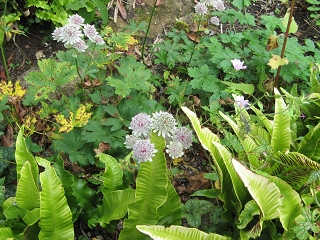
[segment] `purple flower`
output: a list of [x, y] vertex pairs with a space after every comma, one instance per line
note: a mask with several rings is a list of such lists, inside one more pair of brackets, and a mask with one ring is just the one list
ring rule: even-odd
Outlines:
[[151, 128], [152, 128], [154, 132], [158, 132], [159, 137], [160, 135], [164, 137], [165, 138], [166, 136], [170, 136], [174, 133], [176, 126], [176, 122], [174, 118], [170, 113], [162, 111], [158, 111], [160, 112], [153, 113], [153, 115], [151, 121]]
[[179, 127], [178, 129], [177, 127], [172, 137], [172, 141], [175, 142], [180, 142], [182, 145], [183, 149], [188, 149], [192, 144], [192, 131], [185, 127]]
[[145, 139], [147, 140], [139, 140], [134, 144], [133, 149], [133, 153], [132, 157], [138, 161], [139, 162], [141, 162], [152, 161], [152, 157], [153, 157], [156, 150], [154, 147], [154, 144], [151, 143], [150, 139]]
[[175, 159], [180, 157], [184, 154], [183, 149], [183, 147], [181, 143], [179, 142], [175, 142], [171, 141], [166, 147], [167, 148], [166, 151], [171, 158]]
[[243, 96], [236, 96], [234, 97], [236, 104], [237, 102], [238, 107], [240, 108], [244, 108], [248, 109], [248, 107], [250, 104], [249, 105], [249, 100], [245, 100]]
[[151, 131], [151, 118], [148, 114], [144, 113], [139, 113], [133, 117], [129, 128], [132, 129], [133, 134], [139, 137], [141, 135], [146, 137], [146, 136], [150, 135]]
[[235, 68], [236, 71], [243, 69], [246, 69], [247, 67], [248, 66], [243, 66], [244, 62], [242, 62], [238, 59], [231, 60], [232, 63], [234, 68]]
[[84, 23], [84, 19], [80, 16], [77, 14], [73, 15], [68, 17], [68, 22], [75, 25], [79, 25], [79, 26], [83, 24]]
[[96, 37], [95, 35], [91, 41], [99, 45], [101, 45], [105, 43], [103, 39], [100, 35], [96, 35]]
[[59, 27], [57, 28], [56, 28], [52, 34], [53, 39], [59, 42], [63, 40], [61, 35], [63, 31], [63, 27]]
[[208, 9], [206, 5], [204, 3], [198, 2], [194, 8], [195, 8], [195, 12], [200, 15], [204, 15], [206, 14]]
[[303, 120], [305, 120], [306, 116], [302, 113], [301, 112], [300, 118]]
[[213, 7], [217, 9], [219, 11], [224, 11], [225, 9], [225, 8], [224, 4], [222, 0], [216, 0], [213, 5]]

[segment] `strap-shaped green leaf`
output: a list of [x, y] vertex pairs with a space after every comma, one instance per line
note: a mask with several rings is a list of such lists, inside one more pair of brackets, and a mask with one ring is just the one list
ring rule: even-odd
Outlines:
[[305, 136], [299, 144], [298, 146], [298, 150], [297, 151], [305, 155], [311, 159], [317, 161], [319, 161], [320, 157], [320, 123], [318, 123], [313, 129], [309, 131], [307, 135], [305, 135]]
[[36, 208], [31, 211], [28, 211], [26, 215], [23, 217], [23, 221], [29, 226], [35, 224], [40, 218], [40, 208]]
[[140, 231], [146, 234], [147, 234], [154, 239], [161, 240], [165, 240], [169, 239], [173, 240], [227, 240], [227, 237], [212, 233], [208, 234], [197, 229], [193, 228], [188, 228], [180, 226], [171, 226], [166, 228], [163, 226], [154, 226], [138, 225], [137, 228]]
[[47, 160], [40, 158], [36, 158], [38, 163], [45, 168], [44, 172], [40, 173], [40, 180], [42, 188], [40, 195], [40, 219], [39, 226], [41, 229], [39, 233], [39, 239], [74, 240], [74, 234], [72, 218], [72, 214], [70, 209], [68, 205], [66, 197], [64, 195], [65, 193], [61, 183], [54, 169]]
[[256, 215], [260, 215], [261, 212], [259, 207], [255, 201], [253, 200], [251, 200], [245, 205], [243, 210], [239, 216], [239, 221], [237, 225], [237, 228], [242, 229], [244, 229], [253, 218]]
[[205, 149], [209, 151], [213, 159], [213, 163], [217, 171], [219, 178], [220, 182], [221, 190], [219, 197], [224, 203], [224, 209], [227, 211], [222, 215], [231, 223], [235, 222], [232, 216], [237, 211], [234, 205], [235, 196], [234, 191], [230, 191], [230, 189], [233, 189], [233, 186], [230, 174], [220, 153], [216, 146], [211, 143], [214, 142], [219, 143], [220, 141], [218, 137], [207, 128], [202, 128], [200, 122], [197, 117], [196, 114], [185, 107], [181, 107], [190, 120], [195, 131], [201, 144]]
[[16, 142], [16, 150], [15, 155], [17, 166], [16, 171], [17, 169], [17, 175], [18, 181], [19, 181], [21, 174], [21, 169], [22, 167], [25, 163], [27, 160], [30, 164], [33, 178], [36, 182], [38, 178], [38, 172], [39, 172], [37, 163], [35, 159], [32, 154], [28, 151], [25, 141], [25, 138], [23, 137], [24, 131], [24, 126], [22, 125], [19, 131]]
[[109, 192], [122, 189], [123, 179], [123, 171], [120, 164], [118, 163], [116, 159], [109, 155], [108, 155], [101, 153], [97, 155], [97, 156], [101, 162], [105, 164], [105, 171], [102, 177], [103, 181], [104, 188], [102, 189], [104, 195], [108, 193]]
[[17, 187], [16, 198], [16, 202], [20, 208], [22, 208], [30, 211], [36, 208], [40, 208], [40, 195], [38, 187], [36, 183], [37, 180], [34, 179], [32, 175], [32, 171], [30, 162], [26, 161], [21, 170], [21, 177], [18, 183]]
[[274, 153], [279, 152], [277, 151], [284, 152], [290, 149], [290, 138], [291, 134], [290, 125], [290, 119], [287, 107], [285, 103], [278, 90], [276, 88], [274, 89], [275, 95], [275, 112], [273, 124], [273, 128], [271, 140], [271, 146]]
[[127, 214], [128, 210], [128, 206], [134, 202], [135, 202], [135, 190], [131, 189], [127, 189], [123, 190], [119, 190], [110, 192], [104, 195], [104, 197], [102, 205], [98, 207], [97, 212], [97, 214], [100, 218], [95, 222], [98, 223], [103, 227], [104, 227], [111, 222], [109, 221], [116, 220], [122, 218]]
[[130, 205], [128, 213], [129, 218], [124, 221], [124, 228], [120, 234], [119, 240], [140, 240], [145, 238], [145, 235], [137, 230], [136, 226], [145, 224], [148, 225], [154, 225], [158, 222], [159, 218], [157, 211], [161, 205], [163, 205], [167, 198], [167, 194], [166, 187], [168, 182], [166, 174], [166, 161], [164, 153], [160, 150], [164, 149], [165, 143], [164, 139], [153, 132], [150, 140], [155, 144], [155, 148], [159, 150], [152, 159], [152, 162], [147, 162], [141, 163], [140, 169], [136, 181], [136, 202]]
[[22, 235], [18, 236], [14, 234], [10, 227], [3, 227], [5, 228], [0, 228], [0, 233], [1, 239], [12, 240], [20, 240], [25, 239]]
[[280, 216], [280, 211], [279, 209], [281, 206], [280, 196], [281, 197], [280, 191], [276, 185], [268, 180], [266, 177], [256, 174], [251, 171], [234, 159], [232, 159], [232, 164], [250, 193], [252, 197], [256, 202], [260, 208], [262, 217], [262, 221], [265, 221], [277, 218]]

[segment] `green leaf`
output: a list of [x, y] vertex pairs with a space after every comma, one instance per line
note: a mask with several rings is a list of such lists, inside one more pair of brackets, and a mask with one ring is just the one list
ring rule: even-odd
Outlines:
[[40, 208], [40, 200], [39, 189], [36, 182], [38, 180], [33, 178], [31, 166], [29, 162], [25, 162], [21, 170], [21, 177], [18, 183], [17, 187], [16, 198], [16, 202], [18, 206], [22, 208], [30, 211], [36, 208]]
[[32, 210], [27, 212], [25, 216], [23, 217], [23, 221], [29, 226], [30, 226], [36, 223], [40, 218], [40, 208], [36, 208]]
[[297, 151], [303, 154], [313, 160], [318, 161], [319, 161], [320, 157], [320, 123], [318, 123], [315, 127], [308, 132], [299, 143]]
[[42, 188], [40, 195], [40, 219], [39, 226], [41, 229], [39, 233], [39, 239], [56, 239], [58, 240], [67, 239], [69, 240], [74, 239], [74, 234], [72, 218], [72, 214], [69, 207], [66, 199], [64, 190], [60, 181], [54, 169], [47, 160], [41, 158], [37, 158], [38, 163], [45, 168], [44, 172], [40, 172], [40, 180]]
[[126, 189], [124, 190], [120, 190], [109, 192], [105, 194], [103, 200], [102, 205], [98, 207], [97, 212], [98, 217], [100, 218], [95, 221], [98, 223], [103, 227], [105, 227], [107, 223], [108, 224], [113, 220], [117, 220], [122, 218], [127, 214], [129, 205], [135, 202], [135, 190], [131, 189]]
[[165, 142], [163, 138], [158, 136], [153, 132], [151, 141], [155, 144], [155, 148], [159, 150], [152, 159], [152, 162], [145, 162], [141, 163], [136, 182], [136, 202], [130, 205], [128, 213], [129, 218], [124, 220], [124, 228], [120, 234], [119, 240], [127, 239], [136, 240], [134, 239], [140, 240], [146, 236], [137, 230], [136, 226], [138, 225], [145, 224], [152, 225], [157, 223], [159, 219], [159, 215], [157, 213], [158, 208], [164, 204], [167, 198], [167, 193], [166, 188], [167, 184], [166, 169], [166, 159], [162, 150], [165, 146]]
[[290, 124], [290, 118], [289, 116], [287, 107], [285, 103], [278, 90], [274, 88], [275, 96], [275, 112], [273, 124], [273, 128], [271, 140], [271, 146], [274, 153], [279, 152], [277, 151], [284, 152], [290, 149], [290, 131], [291, 133]]
[[110, 1], [110, 0], [105, 1], [99, 0], [93, 0], [91, 1], [95, 4], [99, 11], [100, 15], [103, 20], [103, 22], [106, 26], [108, 22], [109, 17], [108, 19], [108, 11], [107, 6]]
[[232, 159], [232, 163], [235, 169], [244, 183], [251, 195], [258, 205], [261, 211], [262, 216], [262, 220], [265, 221], [273, 219], [280, 217], [280, 212], [279, 208], [281, 207], [281, 203], [280, 198], [281, 196], [279, 188], [275, 184], [271, 182], [265, 177], [256, 174], [249, 170], [234, 159]]
[[260, 215], [261, 212], [259, 207], [257, 203], [253, 200], [251, 200], [246, 204], [239, 217], [239, 221], [237, 225], [237, 228], [242, 229], [244, 229], [253, 218], [256, 215]]
[[19, 131], [16, 142], [16, 148], [15, 157], [17, 165], [17, 174], [18, 182], [21, 176], [21, 170], [23, 166], [27, 160], [30, 164], [32, 173], [33, 180], [38, 181], [38, 166], [36, 161], [32, 154], [28, 151], [26, 144], [25, 139], [23, 136], [24, 132], [24, 126], [22, 125]]
[[213, 198], [217, 198], [220, 193], [220, 191], [216, 189], [205, 189], [203, 190], [199, 190], [190, 195], [190, 196], [197, 197], [202, 197]]
[[227, 240], [227, 238], [223, 236], [216, 234], [211, 233], [209, 234], [206, 233], [194, 228], [188, 228], [180, 226], [172, 226], [165, 228], [167, 227], [161, 226], [154, 226], [138, 225], [137, 228], [140, 231], [146, 234], [147, 234], [154, 239], [161, 240], [169, 240], [167, 239], [176, 240]]
[[77, 199], [78, 205], [84, 208], [88, 211], [91, 210], [93, 210], [98, 199], [97, 200], [97, 195], [95, 191], [93, 189], [89, 188], [87, 182], [75, 176], [73, 176], [73, 180], [72, 189], [74, 190], [73, 194]]
[[252, 95], [254, 92], [254, 85], [252, 84], [238, 83], [234, 83], [226, 81], [219, 81], [222, 83], [232, 88], [234, 88], [241, 91], [245, 94], [247, 94]]
[[[296, 33], [298, 29], [298, 26], [295, 20], [294, 21], [294, 17], [292, 17], [292, 20], [290, 26], [288, 34], [289, 32], [289, 34], [294, 33]], [[287, 12], [284, 17], [282, 23], [284, 28], [287, 28], [288, 23], [290, 14], [291, 13]]]
[[194, 228], [199, 228], [199, 227], [201, 224], [201, 215], [196, 213], [191, 213], [193, 214], [187, 214], [187, 221], [190, 226]]
[[120, 163], [118, 163], [116, 159], [109, 155], [108, 155], [101, 153], [97, 155], [97, 156], [101, 162], [105, 164], [105, 170], [102, 176], [103, 184], [104, 186], [102, 191], [104, 195], [112, 191], [118, 190], [122, 189], [123, 179], [123, 171]]

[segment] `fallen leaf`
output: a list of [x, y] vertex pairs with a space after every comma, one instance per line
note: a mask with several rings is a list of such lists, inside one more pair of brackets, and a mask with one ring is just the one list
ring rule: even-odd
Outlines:
[[157, 0], [156, 5], [156, 6], [160, 5], [161, 1], [162, 0]]
[[105, 152], [106, 151], [110, 149], [110, 145], [104, 142], [100, 142], [98, 148], [94, 149], [94, 151], [96, 154]]
[[127, 19], [127, 13], [125, 8], [124, 5], [121, 0], [117, 0], [117, 6], [123, 19]]
[[278, 43], [278, 36], [270, 35], [269, 34], [268, 41], [266, 46], [266, 50], [269, 51], [270, 51], [278, 47], [279, 46]]
[[13, 141], [13, 130], [11, 126], [12, 125], [7, 125], [6, 129], [5, 134], [1, 136], [2, 143], [4, 147], [8, 147], [13, 146], [14, 142]]

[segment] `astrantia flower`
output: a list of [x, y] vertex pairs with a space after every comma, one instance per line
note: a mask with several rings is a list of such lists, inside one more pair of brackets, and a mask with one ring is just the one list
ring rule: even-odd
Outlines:
[[214, 25], [219, 26], [220, 25], [220, 21], [218, 17], [216, 16], [210, 18], [210, 22]]
[[85, 44], [87, 43], [81, 39], [80, 40], [72, 45], [72, 47], [73, 47], [80, 52], [85, 52], [85, 50], [89, 47]]
[[154, 132], [158, 132], [158, 135], [164, 136], [162, 137], [171, 136], [174, 132], [176, 127], [176, 122], [174, 118], [171, 113], [160, 111], [159, 112], [153, 113], [153, 115], [151, 121], [151, 128], [152, 128]]
[[105, 43], [103, 39], [100, 35], [96, 35], [95, 38], [94, 36], [92, 40], [91, 38], [91, 41], [99, 45], [101, 45]]
[[126, 148], [131, 149], [132, 149], [135, 144], [139, 139], [136, 135], [128, 135], [126, 136], [126, 140], [125, 142]]
[[219, 11], [224, 11], [225, 9], [225, 8], [224, 4], [222, 0], [216, 0], [215, 2], [214, 0], [213, 7]]
[[79, 25], [79, 26], [83, 24], [84, 22], [84, 18], [83, 18], [77, 14], [73, 15], [68, 17], [68, 22], [75, 25]]
[[172, 141], [175, 142], [180, 142], [182, 145], [183, 149], [188, 149], [192, 144], [192, 131], [185, 127], [179, 127], [178, 129], [177, 127], [172, 137]]
[[217, 0], [201, 0], [200, 2], [206, 5], [207, 6], [213, 6], [215, 1]]
[[94, 39], [98, 34], [98, 33], [93, 25], [85, 24], [83, 27], [83, 31], [86, 36], [92, 41], [94, 41]]
[[132, 157], [140, 162], [152, 161], [152, 157], [153, 157], [156, 150], [154, 146], [155, 145], [151, 143], [150, 139], [145, 139], [147, 140], [139, 140], [134, 144], [133, 149], [133, 153]]
[[236, 96], [234, 97], [235, 101], [240, 108], [244, 108], [248, 109], [249, 104], [249, 100], [245, 100], [244, 97], [245, 96]]
[[151, 118], [148, 114], [144, 113], [139, 113], [133, 117], [129, 128], [132, 129], [132, 133], [137, 136], [146, 136], [150, 135], [151, 129]]
[[180, 157], [184, 154], [183, 149], [183, 147], [181, 143], [179, 142], [175, 142], [171, 141], [166, 147], [167, 148], [166, 151], [171, 158], [175, 159]]
[[243, 69], [246, 69], [247, 67], [248, 66], [243, 66], [244, 62], [242, 62], [238, 59], [231, 60], [232, 63], [234, 68], [235, 68], [236, 71]]
[[53, 39], [57, 41], [61, 41], [63, 40], [61, 36], [63, 29], [63, 27], [60, 27], [56, 28], [52, 34]]
[[195, 8], [195, 12], [200, 15], [204, 15], [206, 14], [208, 9], [206, 5], [204, 3], [198, 2], [194, 8]]
[[64, 43], [65, 41], [65, 44], [71, 44], [71, 45], [79, 41], [83, 35], [81, 31], [79, 26], [74, 24], [68, 24], [64, 26], [61, 33], [61, 38]]

